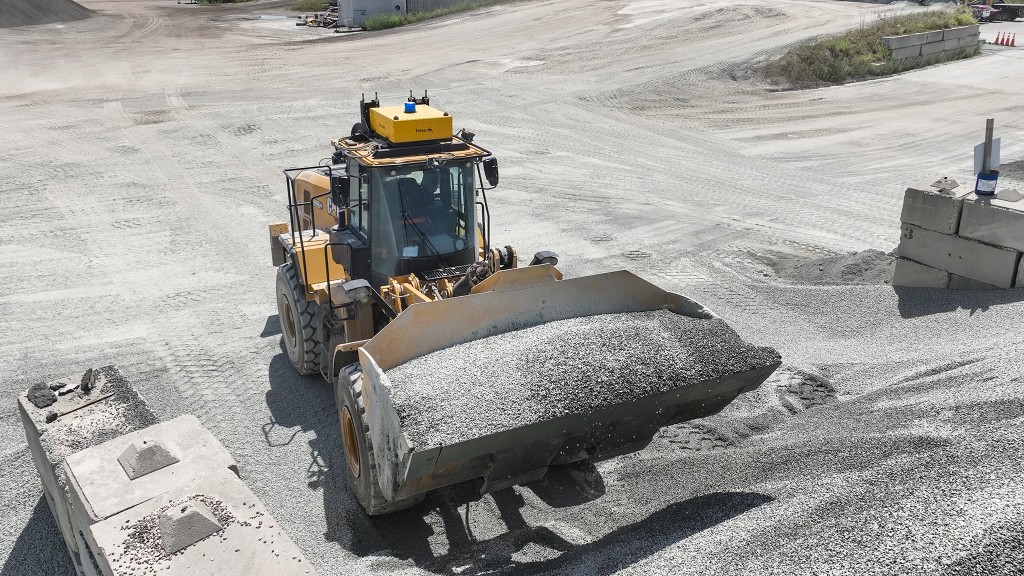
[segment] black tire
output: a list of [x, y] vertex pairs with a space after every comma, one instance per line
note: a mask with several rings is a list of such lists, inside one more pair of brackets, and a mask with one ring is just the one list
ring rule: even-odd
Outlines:
[[335, 384], [336, 396], [346, 461], [345, 473], [351, 490], [368, 515], [373, 516], [387, 514], [408, 508], [417, 504], [425, 498], [425, 494], [420, 494], [397, 501], [387, 501], [380, 491], [375, 462], [373, 458], [373, 447], [364, 418], [365, 411], [362, 395], [362, 373], [358, 364], [352, 364], [339, 371]]
[[278, 268], [277, 283], [277, 299], [279, 319], [281, 326], [283, 347], [291, 362], [298, 372], [303, 375], [319, 374], [321, 366], [321, 328], [317, 316], [317, 304], [306, 300], [293, 265], [287, 262]]

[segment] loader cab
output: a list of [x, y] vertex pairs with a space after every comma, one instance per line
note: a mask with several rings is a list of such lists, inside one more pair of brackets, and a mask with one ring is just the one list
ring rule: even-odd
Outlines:
[[369, 279], [372, 285], [383, 285], [392, 277], [472, 264], [478, 258], [475, 206], [475, 159], [434, 160], [428, 163], [367, 166], [349, 158], [349, 175], [348, 228], [363, 238], [369, 247]]

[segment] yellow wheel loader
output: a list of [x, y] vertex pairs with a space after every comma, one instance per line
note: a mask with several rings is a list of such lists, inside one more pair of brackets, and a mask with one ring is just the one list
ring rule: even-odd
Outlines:
[[[335, 386], [350, 488], [369, 515], [384, 514], [414, 505], [430, 490], [465, 481], [479, 481], [482, 493], [541, 478], [550, 465], [608, 457], [644, 447], [662, 427], [716, 413], [738, 395], [758, 387], [780, 364], [774, 350], [766, 361], [704, 376], [679, 387], [605, 403], [584, 411], [563, 413], [508, 430], [489, 431], [448, 444], [418, 445], [404, 429], [395, 387], [387, 372], [412, 360], [456, 346], [551, 322], [609, 314], [672, 311], [682, 320], [715, 316], [695, 301], [661, 289], [626, 271], [563, 280], [554, 252], [537, 252], [523, 268], [513, 247], [492, 245], [487, 194], [499, 181], [497, 160], [465, 130], [454, 132], [452, 116], [431, 106], [427, 93], [396, 106], [381, 106], [377, 97], [360, 102], [360, 119], [348, 136], [332, 141], [334, 152], [329, 164], [285, 170], [291, 220], [270, 225], [273, 264], [277, 266], [277, 300], [284, 349], [299, 374], [320, 374]], [[481, 357], [478, 363], [504, 371], [502, 358]]]

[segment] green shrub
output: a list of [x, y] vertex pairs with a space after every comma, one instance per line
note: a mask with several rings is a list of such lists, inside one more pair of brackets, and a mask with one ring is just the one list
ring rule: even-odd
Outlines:
[[328, 3], [323, 0], [296, 0], [292, 7], [297, 11], [306, 12], [325, 12]]
[[[844, 83], [849, 81], [890, 74], [922, 64], [900, 63], [893, 61], [891, 52], [881, 42], [882, 37], [909, 34], [977, 24], [969, 9], [959, 8], [954, 10], [939, 10], [881, 18], [873, 24], [849, 31], [842, 35], [792, 48], [779, 58], [766, 64], [763, 71], [769, 79], [796, 87], [809, 87]], [[968, 57], [978, 52], [967, 49], [957, 57]]]
[[366, 19], [363, 27], [368, 31], [382, 30], [401, 26], [443, 16], [454, 13], [471, 10], [496, 4], [503, 0], [469, 0], [427, 12], [419, 12], [408, 14], [383, 14], [372, 16]]

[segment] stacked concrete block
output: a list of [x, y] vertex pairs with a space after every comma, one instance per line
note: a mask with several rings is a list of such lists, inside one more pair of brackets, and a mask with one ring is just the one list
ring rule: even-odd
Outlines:
[[965, 49], [979, 46], [981, 28], [977, 25], [913, 34], [889, 37], [883, 37], [882, 42], [892, 53], [893, 58], [898, 61], [917, 59], [932, 61], [936, 61], [952, 57], [959, 54]]
[[916, 183], [906, 188], [901, 218], [901, 222], [945, 234], [957, 234], [964, 200], [972, 192], [967, 186], [961, 186], [955, 181], [944, 178], [938, 179], [931, 178]]
[[906, 190], [902, 215], [903, 225], [893, 286], [968, 289], [1010, 288], [1017, 285], [1024, 238], [1021, 226], [1024, 222], [1024, 203], [1017, 200], [1020, 196], [1010, 193], [1003, 200], [978, 198], [969, 188], [947, 179], [931, 179], [912, 185]]
[[83, 378], [34, 386], [18, 399], [31, 451], [44, 484], [44, 492], [81, 576], [164, 574], [168, 576], [202, 574], [243, 575], [313, 574], [312, 567], [257, 498], [239, 478], [232, 455], [192, 416], [185, 416], [160, 424], [141, 398], [114, 366], [88, 371]]
[[950, 280], [950, 272], [933, 268], [905, 258], [898, 258], [895, 267], [893, 285], [918, 288], [947, 288]]
[[220, 470], [178, 487], [98, 523], [91, 529], [101, 554], [103, 574], [118, 576], [142, 574], [179, 575], [214, 574], [221, 576], [307, 576], [314, 573], [308, 561], [258, 499], [238, 477], [226, 470]]
[[1024, 252], [1024, 203], [1018, 194], [1008, 194], [1005, 198], [998, 195], [994, 197], [980, 197], [972, 193], [965, 200], [960, 226], [960, 235], [969, 238], [995, 245], [1008, 247]]
[[96, 576], [96, 569], [92, 562], [93, 552], [83, 544], [67, 494], [67, 481], [62, 464], [66, 457], [86, 448], [157, 423], [157, 418], [116, 367], [106, 366], [77, 375], [34, 386], [19, 396], [19, 410], [32, 456], [42, 483], [44, 495], [70, 553], [77, 572], [81, 576]]
[[905, 224], [898, 251], [899, 256], [942, 270], [968, 278], [1003, 288], [1009, 288], [1013, 285], [1020, 256], [1019, 252], [1006, 248], [994, 246], [953, 235], [948, 235]]
[[193, 415], [182, 417], [120, 437], [69, 456], [64, 463], [72, 505], [104, 576], [133, 574], [154, 570], [160, 574], [282, 575], [309, 574], [312, 567], [257, 498], [237, 476], [233, 458]]
[[73, 517], [88, 548], [96, 553], [98, 545], [91, 537], [94, 524], [155, 497], [182, 484], [190, 484], [214, 470], [224, 469], [237, 472], [237, 466], [229, 453], [193, 416], [188, 415], [121, 436], [66, 457], [63, 465]]
[[950, 274], [948, 288], [952, 290], [985, 290], [998, 289], [1000, 287], [982, 282], [954, 274]]

